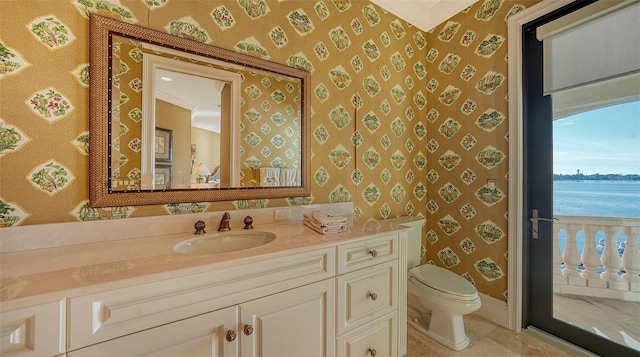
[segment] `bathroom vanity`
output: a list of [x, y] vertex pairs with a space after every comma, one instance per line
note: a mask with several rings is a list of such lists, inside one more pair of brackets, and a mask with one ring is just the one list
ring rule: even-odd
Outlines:
[[[25, 251], [2, 254], [2, 291], [1, 300], [2, 356], [41, 356], [153, 355], [262, 356], [403, 356], [406, 352], [406, 245], [407, 231], [404, 226], [371, 219], [362, 219], [353, 223], [347, 232], [335, 235], [320, 235], [305, 227], [299, 221], [258, 226], [256, 230], [275, 233], [278, 238], [264, 246], [236, 252], [216, 254], [183, 254], [173, 251], [174, 246], [193, 234], [177, 234]], [[42, 268], [29, 269], [27, 261], [37, 261]]]

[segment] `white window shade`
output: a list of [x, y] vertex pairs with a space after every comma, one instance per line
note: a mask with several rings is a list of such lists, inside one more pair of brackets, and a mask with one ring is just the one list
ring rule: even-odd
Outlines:
[[602, 81], [582, 86], [556, 92], [552, 94], [553, 112], [553, 119], [555, 120], [576, 114], [614, 105], [636, 101], [640, 101], [640, 73], [633, 74]]
[[640, 1], [605, 1], [601, 0], [569, 15], [539, 27], [537, 33], [538, 39], [543, 41], [544, 63], [544, 76], [543, 81], [545, 94], [551, 93], [633, 73], [640, 72], [640, 23]]

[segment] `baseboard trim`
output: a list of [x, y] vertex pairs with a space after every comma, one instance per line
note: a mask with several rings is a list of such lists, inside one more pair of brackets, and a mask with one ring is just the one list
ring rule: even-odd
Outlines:
[[481, 301], [481, 307], [474, 313], [497, 324], [505, 328], [509, 328], [509, 316], [506, 301], [497, 299], [485, 294], [479, 293]]

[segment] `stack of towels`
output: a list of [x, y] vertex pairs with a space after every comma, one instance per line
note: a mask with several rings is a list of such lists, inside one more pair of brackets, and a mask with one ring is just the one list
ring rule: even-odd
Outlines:
[[336, 215], [327, 210], [313, 210], [309, 213], [304, 213], [304, 224], [308, 227], [321, 234], [330, 234], [341, 233], [347, 230], [346, 229], [348, 220], [346, 216], [342, 216]]
[[260, 167], [260, 186], [280, 186], [280, 168], [268, 167]]
[[294, 168], [281, 168], [280, 171], [280, 186], [299, 186], [299, 184], [297, 184], [298, 169]]

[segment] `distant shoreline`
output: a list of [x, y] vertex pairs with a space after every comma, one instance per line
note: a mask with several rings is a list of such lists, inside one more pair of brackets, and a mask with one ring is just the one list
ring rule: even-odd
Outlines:
[[618, 174], [595, 174], [591, 175], [577, 174], [567, 175], [569, 174], [553, 174], [553, 180], [556, 181], [640, 181], [640, 175], [636, 174], [630, 174], [626, 175]]

